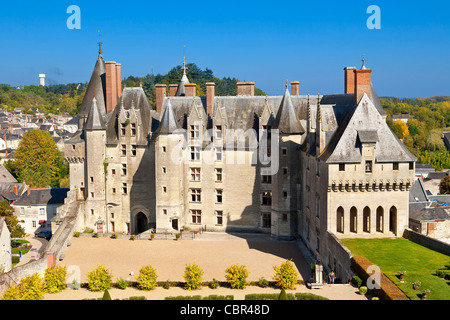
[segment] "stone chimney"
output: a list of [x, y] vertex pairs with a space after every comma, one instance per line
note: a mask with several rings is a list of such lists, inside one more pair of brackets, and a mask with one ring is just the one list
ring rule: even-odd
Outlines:
[[178, 84], [170, 84], [169, 87], [169, 96], [175, 96], [178, 88]]
[[237, 95], [247, 95], [254, 96], [254, 88], [255, 83], [253, 82], [238, 82], [237, 85]]
[[214, 101], [215, 93], [215, 83], [213, 82], [207, 82], [206, 85], [206, 109], [207, 115], [212, 116], [213, 110]]
[[291, 84], [291, 95], [299, 95], [299, 81], [292, 81]]
[[116, 106], [118, 97], [120, 97], [121, 93], [121, 65], [113, 61], [105, 61], [106, 81], [106, 114], [113, 110]]
[[156, 111], [159, 113], [161, 113], [164, 100], [165, 96], [166, 98], [166, 94], [167, 86], [164, 84], [157, 84], [155, 85], [156, 93]]
[[186, 83], [184, 84], [185, 90], [185, 96], [195, 97], [196, 95], [196, 84], [194, 83]]

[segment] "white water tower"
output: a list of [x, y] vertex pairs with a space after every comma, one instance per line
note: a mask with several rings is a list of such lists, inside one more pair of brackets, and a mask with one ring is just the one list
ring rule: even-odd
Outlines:
[[40, 84], [40, 86], [45, 86], [45, 74], [39, 74]]

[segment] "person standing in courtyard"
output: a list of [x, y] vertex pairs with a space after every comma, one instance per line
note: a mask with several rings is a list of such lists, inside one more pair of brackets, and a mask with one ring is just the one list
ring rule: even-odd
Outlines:
[[331, 270], [331, 271], [328, 276], [329, 280], [330, 285], [331, 284], [334, 284], [335, 283], [335, 279], [336, 277], [334, 271], [335, 270]]

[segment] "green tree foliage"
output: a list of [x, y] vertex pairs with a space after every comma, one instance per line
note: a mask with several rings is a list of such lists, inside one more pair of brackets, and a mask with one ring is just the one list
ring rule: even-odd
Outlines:
[[[450, 131], [450, 97], [435, 97], [411, 99], [401, 99], [389, 97], [379, 99], [387, 115], [387, 123], [398, 138], [402, 139], [405, 146], [417, 157], [419, 162], [432, 165], [437, 170], [447, 169], [450, 168], [450, 155], [443, 142], [442, 135], [444, 131]], [[407, 128], [402, 128], [401, 124], [392, 122], [392, 115], [409, 114], [415, 117], [408, 119]]]
[[25, 133], [21, 140], [14, 156], [15, 161], [7, 163], [6, 168], [11, 170], [10, 172], [17, 177], [18, 181], [24, 181], [29, 185], [33, 187], [60, 187], [60, 180], [68, 175], [68, 165], [62, 157], [61, 154], [49, 133], [44, 131], [33, 130]]
[[44, 291], [47, 293], [56, 293], [61, 291], [66, 288], [66, 281], [65, 283], [67, 272], [67, 268], [64, 266], [53, 266], [51, 267], [46, 269], [44, 279]]
[[142, 290], [150, 290], [156, 287], [157, 283], [157, 275], [156, 270], [150, 265], [146, 265], [148, 266], [144, 266], [140, 269], [139, 274], [137, 278], [138, 288]]
[[4, 201], [0, 201], [0, 217], [5, 217], [6, 219], [6, 223], [11, 231], [11, 237], [14, 238], [20, 238], [24, 237], [25, 233], [23, 228], [20, 224], [17, 218], [14, 214], [14, 210], [9, 204], [7, 200], [2, 200]]
[[90, 291], [103, 291], [111, 289], [112, 285], [112, 275], [111, 271], [102, 265], [98, 265], [95, 269], [88, 273], [88, 287]]
[[186, 265], [184, 273], [185, 285], [185, 289], [190, 291], [191, 290], [197, 289], [201, 287], [202, 282], [203, 270], [197, 264], [193, 263], [192, 265]]
[[248, 284], [247, 280], [248, 274], [248, 272], [245, 265], [240, 265], [236, 264], [229, 267], [225, 270], [226, 274], [226, 279], [228, 283], [230, 283], [231, 287], [233, 288], [240, 289], [244, 289]]
[[277, 265], [273, 266], [275, 273], [273, 276], [273, 280], [277, 281], [276, 286], [282, 289], [294, 289], [296, 284], [298, 280], [298, 274], [294, 267], [294, 266], [290, 260], [285, 260], [281, 265], [277, 266]]
[[442, 194], [450, 194], [450, 175], [448, 175], [442, 179], [439, 185], [439, 193]]
[[37, 274], [36, 274], [22, 278], [17, 286], [15, 285], [11, 286], [3, 295], [0, 300], [42, 300], [44, 293], [44, 283], [42, 278]]

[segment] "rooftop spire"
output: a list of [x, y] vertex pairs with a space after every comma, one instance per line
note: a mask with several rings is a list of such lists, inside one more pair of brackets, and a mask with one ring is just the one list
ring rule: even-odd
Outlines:
[[366, 59], [365, 58], [364, 54], [363, 53], [363, 58], [361, 59], [362, 63], [362, 65], [361, 69], [366, 69], [365, 64]]
[[103, 54], [102, 53], [102, 45], [103, 43], [101, 41], [102, 36], [100, 32], [100, 30], [98, 30], [98, 34], [99, 42], [98, 41], [99, 49], [99, 55]]
[[183, 73], [185, 76], [186, 72], [186, 68], [185, 53], [185, 49], [186, 45], [184, 45], [183, 52]]

